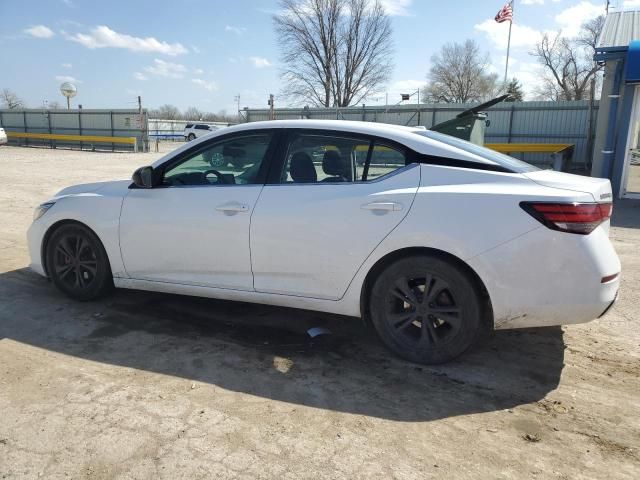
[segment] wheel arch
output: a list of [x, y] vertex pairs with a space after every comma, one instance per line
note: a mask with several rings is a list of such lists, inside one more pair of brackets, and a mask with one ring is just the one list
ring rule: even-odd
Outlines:
[[360, 304], [360, 310], [365, 323], [370, 324], [369, 305], [370, 294], [375, 280], [383, 270], [393, 263], [399, 260], [410, 256], [421, 255], [443, 259], [455, 265], [465, 272], [477, 287], [482, 297], [484, 309], [483, 314], [483, 328], [487, 330], [493, 329], [493, 309], [489, 293], [484, 283], [476, 271], [460, 258], [448, 252], [439, 249], [426, 247], [407, 247], [388, 253], [379, 259], [369, 270], [361, 287]]
[[46, 255], [49, 241], [53, 234], [60, 228], [66, 225], [79, 225], [91, 231], [98, 239], [105, 253], [108, 263], [111, 270], [111, 261], [107, 251], [102, 240], [96, 231], [86, 224], [80, 221], [72, 219], [64, 219], [56, 222], [49, 226], [43, 237], [41, 248], [41, 263], [46, 276], [49, 277], [48, 266]]

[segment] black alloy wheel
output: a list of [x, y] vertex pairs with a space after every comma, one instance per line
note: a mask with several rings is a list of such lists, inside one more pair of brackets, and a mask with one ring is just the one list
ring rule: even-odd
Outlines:
[[455, 265], [439, 258], [425, 256], [404, 258], [389, 266], [377, 280], [371, 292], [370, 311], [373, 323], [384, 344], [400, 356], [414, 362], [428, 364], [442, 363], [451, 360], [465, 351], [475, 340], [479, 332], [482, 315], [482, 302], [477, 287], [467, 273]]
[[52, 235], [48, 243], [46, 259], [48, 272], [55, 285], [70, 297], [79, 300], [89, 300], [99, 297], [113, 286], [112, 276], [106, 253], [99, 239], [90, 229], [79, 224], [68, 224], [60, 227]]

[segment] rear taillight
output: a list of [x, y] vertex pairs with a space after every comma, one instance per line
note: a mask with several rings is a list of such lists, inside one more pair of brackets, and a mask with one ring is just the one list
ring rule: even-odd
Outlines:
[[550, 229], [571, 233], [586, 235], [590, 233], [611, 216], [612, 210], [612, 203], [554, 203], [532, 202], [521, 202], [520, 205], [524, 210]]

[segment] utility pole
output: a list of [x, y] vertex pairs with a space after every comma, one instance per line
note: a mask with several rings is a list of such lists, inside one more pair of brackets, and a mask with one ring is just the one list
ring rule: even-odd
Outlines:
[[275, 120], [274, 103], [274, 95], [272, 94], [270, 94], [268, 104], [270, 108], [269, 109], [269, 120]]
[[[138, 110], [138, 119], [136, 123], [138, 128], [141, 130], [142, 142], [142, 148], [144, 152], [149, 152], [148, 131], [148, 119], [143, 117], [142, 103], [141, 96], [137, 96]], [[156, 139], [156, 152], [158, 148], [157, 141], [157, 136]]]
[[240, 119], [240, 94], [239, 94], [234, 97], [234, 101], [236, 101], [237, 105], [237, 110], [238, 122]]

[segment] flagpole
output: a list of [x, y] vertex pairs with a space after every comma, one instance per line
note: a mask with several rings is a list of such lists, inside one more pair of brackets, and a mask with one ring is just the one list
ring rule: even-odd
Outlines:
[[508, 71], [509, 60], [510, 50], [511, 35], [513, 20], [513, 16], [514, 6], [515, 0], [511, 0], [512, 15], [512, 19], [510, 20], [510, 24], [508, 36], [508, 42], [505, 68], [504, 83], [505, 87], [507, 85]]

